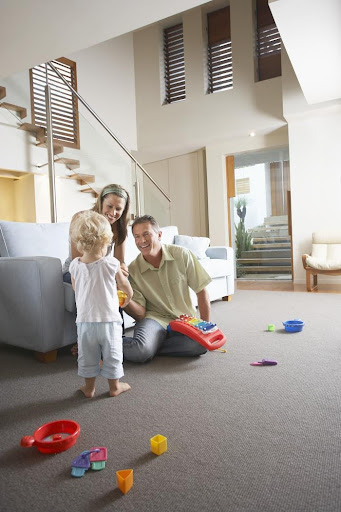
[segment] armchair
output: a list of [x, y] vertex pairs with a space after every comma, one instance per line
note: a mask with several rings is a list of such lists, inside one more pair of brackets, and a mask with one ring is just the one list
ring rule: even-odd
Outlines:
[[[306, 271], [306, 289], [310, 292], [318, 289], [318, 274], [331, 275], [341, 275], [341, 233], [328, 233], [316, 232], [312, 234], [312, 251], [310, 255], [306, 254], [302, 255], [303, 266]], [[313, 277], [313, 287], [311, 284], [311, 277]]]

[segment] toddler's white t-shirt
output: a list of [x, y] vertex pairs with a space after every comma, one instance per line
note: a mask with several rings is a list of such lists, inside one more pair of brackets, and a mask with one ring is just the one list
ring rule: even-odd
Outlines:
[[115, 276], [120, 266], [119, 260], [109, 255], [91, 263], [85, 263], [81, 262], [79, 257], [75, 258], [71, 263], [69, 269], [71, 275], [75, 281], [75, 293], [77, 309], [77, 315], [76, 322], [123, 322], [119, 310], [119, 306]]

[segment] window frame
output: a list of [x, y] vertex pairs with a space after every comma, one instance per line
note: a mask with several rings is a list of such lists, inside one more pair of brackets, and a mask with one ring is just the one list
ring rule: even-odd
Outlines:
[[231, 29], [230, 6], [225, 7], [208, 12], [206, 16], [207, 32], [207, 94], [212, 94], [216, 92], [229, 90], [233, 88], [233, 67], [232, 46]]
[[282, 45], [281, 38], [270, 9], [267, 0], [254, 0], [255, 12], [255, 79], [258, 82], [282, 76], [281, 63], [281, 55]]
[[[48, 71], [49, 84], [51, 87], [51, 107], [53, 134], [53, 140], [65, 147], [80, 149], [79, 124], [79, 118], [78, 99], [65, 85], [49, 66]], [[46, 128], [46, 117], [39, 110], [35, 108], [36, 104], [44, 100], [35, 94], [35, 84], [37, 79], [34, 72], [37, 68], [46, 69], [47, 64], [45, 63], [30, 69], [29, 73], [30, 77], [31, 107], [32, 124]], [[77, 67], [75, 62], [64, 57], [50, 61], [54, 64], [60, 64], [69, 67], [70, 71], [70, 84], [77, 92]], [[58, 97], [61, 103], [65, 102], [63, 89], [58, 90], [55, 84], [59, 83], [71, 99], [68, 103], [73, 106], [71, 113], [66, 119], [65, 112], [66, 109], [58, 106]], [[62, 136], [63, 132], [71, 134], [73, 140], [71, 141]], [[45, 88], [46, 82], [46, 77], [39, 86]], [[58, 117], [58, 122], [55, 118]], [[72, 125], [72, 130], [69, 129]]]
[[176, 103], [186, 99], [186, 84], [185, 61], [184, 35], [183, 30], [183, 23], [181, 22], [163, 29], [163, 50], [164, 72], [164, 84], [165, 88], [163, 105]]

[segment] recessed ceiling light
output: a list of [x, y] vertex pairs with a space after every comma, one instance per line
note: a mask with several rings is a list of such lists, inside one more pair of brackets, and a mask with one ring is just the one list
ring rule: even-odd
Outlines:
[[253, 137], [257, 134], [253, 131], [249, 133], [250, 138], [251, 137]]

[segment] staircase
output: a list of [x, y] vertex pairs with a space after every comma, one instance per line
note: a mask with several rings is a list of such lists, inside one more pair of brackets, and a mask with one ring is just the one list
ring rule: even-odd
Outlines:
[[252, 246], [251, 250], [242, 252], [241, 258], [237, 259], [237, 278], [252, 279], [264, 279], [287, 278], [291, 278], [291, 238], [288, 233], [288, 216], [273, 216], [265, 218], [262, 226], [249, 230], [252, 236]]
[[[74, 171], [80, 167], [80, 162], [79, 160], [58, 156], [65, 150], [62, 142], [53, 140], [53, 144], [54, 160], [55, 164], [63, 164], [72, 174], [65, 174], [65, 178], [77, 180], [77, 183], [84, 187], [79, 192], [90, 193], [94, 198], [98, 198], [98, 193], [92, 185], [95, 181], [95, 176], [87, 174], [82, 174]], [[46, 129], [43, 127], [26, 122], [21, 122], [27, 115], [27, 111], [26, 108], [10, 103], [2, 101], [0, 103], [0, 107], [12, 112], [20, 123], [18, 127], [20, 129], [29, 132], [36, 137], [36, 146], [38, 147], [47, 148]], [[0, 101], [6, 97], [6, 88], [0, 85]], [[39, 168], [49, 165], [48, 163], [39, 166]], [[11, 170], [6, 172], [11, 173]]]

